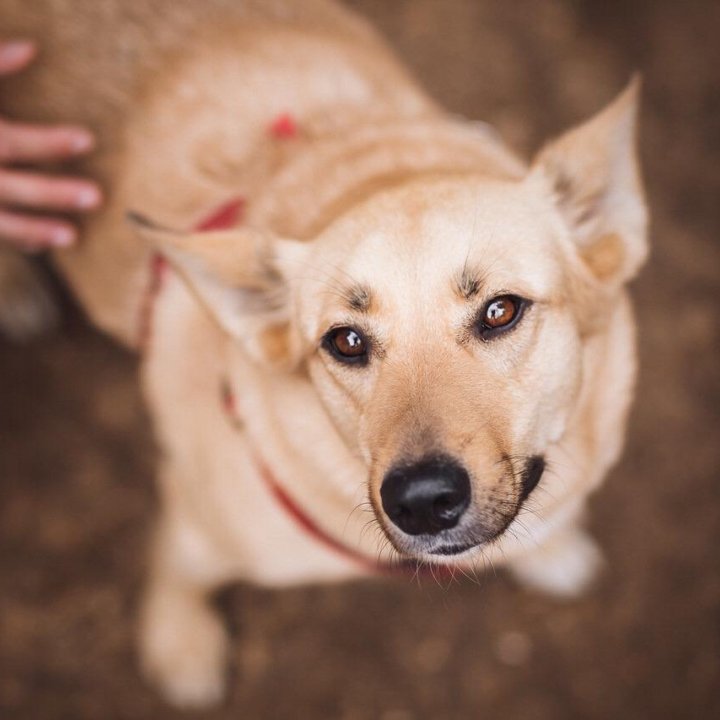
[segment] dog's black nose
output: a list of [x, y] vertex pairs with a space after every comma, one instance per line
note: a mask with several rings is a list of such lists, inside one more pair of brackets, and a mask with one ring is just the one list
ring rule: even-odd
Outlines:
[[431, 457], [410, 465], [399, 466], [389, 471], [385, 477], [380, 492], [384, 511], [396, 526], [409, 535], [435, 534], [455, 526], [470, 503], [471, 489], [470, 480], [467, 472], [458, 462], [446, 457]]

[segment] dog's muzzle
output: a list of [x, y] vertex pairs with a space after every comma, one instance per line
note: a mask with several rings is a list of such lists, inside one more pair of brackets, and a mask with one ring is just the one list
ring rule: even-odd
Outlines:
[[496, 496], [476, 507], [471, 507], [472, 489], [469, 473], [459, 461], [446, 455], [424, 457], [418, 461], [396, 465], [386, 474], [380, 488], [382, 509], [392, 525], [384, 523], [386, 534], [398, 551], [409, 556], [449, 556], [462, 554], [501, 535], [514, 520], [523, 504], [538, 484], [546, 467], [543, 456], [532, 456], [525, 459], [520, 471], [510, 473], [505, 480], [507, 497]]

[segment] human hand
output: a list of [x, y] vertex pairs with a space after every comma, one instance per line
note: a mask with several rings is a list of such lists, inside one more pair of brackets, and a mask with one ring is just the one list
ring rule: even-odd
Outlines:
[[[90, 132], [82, 127], [33, 125], [8, 121], [0, 116], [0, 243], [7, 241], [25, 250], [36, 250], [48, 247], [67, 247], [75, 242], [78, 232], [71, 222], [52, 215], [52, 211], [86, 211], [98, 207], [102, 198], [98, 186], [90, 180], [70, 177], [59, 177], [11, 167], [16, 163], [28, 164], [77, 156], [93, 149], [94, 139]], [[26, 66], [35, 55], [35, 46], [29, 41], [0, 41], [0, 75], [16, 72]], [[23, 209], [43, 211], [51, 214], [34, 215], [26, 213]]]

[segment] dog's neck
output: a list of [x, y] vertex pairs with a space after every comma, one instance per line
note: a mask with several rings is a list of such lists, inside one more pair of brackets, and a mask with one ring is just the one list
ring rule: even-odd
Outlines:
[[277, 233], [302, 239], [314, 237], [345, 210], [373, 193], [421, 174], [456, 173], [482, 173], [505, 179], [519, 177], [523, 167], [484, 127], [435, 116], [424, 116], [416, 118], [390, 118], [380, 123], [355, 122], [342, 128], [336, 126], [329, 130], [308, 120], [306, 134], [298, 137], [297, 146], [269, 178], [262, 194], [248, 216], [248, 220], [270, 228]]

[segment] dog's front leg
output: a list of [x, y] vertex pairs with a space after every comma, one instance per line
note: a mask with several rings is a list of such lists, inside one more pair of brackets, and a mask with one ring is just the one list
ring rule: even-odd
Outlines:
[[226, 578], [201, 534], [183, 519], [166, 512], [160, 522], [154, 543], [149, 577], [142, 604], [140, 631], [140, 655], [145, 676], [159, 687], [170, 703], [183, 708], [205, 707], [219, 702], [224, 697], [227, 645], [226, 632], [217, 613], [210, 605], [210, 595]]
[[561, 525], [544, 540], [538, 547], [511, 561], [509, 566], [512, 573], [524, 586], [556, 597], [567, 598], [577, 597], [587, 590], [601, 569], [603, 561], [602, 554], [595, 541], [582, 527], [579, 514]]

